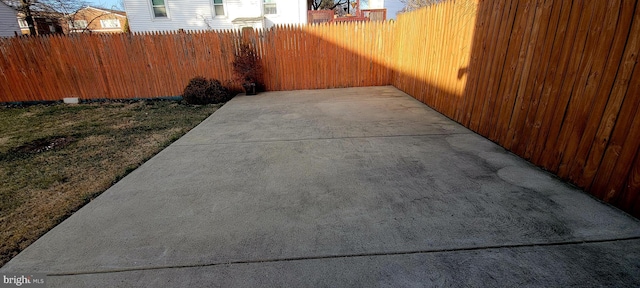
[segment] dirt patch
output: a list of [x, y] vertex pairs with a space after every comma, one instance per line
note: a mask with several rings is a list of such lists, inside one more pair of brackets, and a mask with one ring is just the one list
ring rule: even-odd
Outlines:
[[35, 140], [25, 144], [16, 148], [13, 152], [33, 154], [40, 153], [51, 150], [55, 149], [59, 149], [64, 147], [75, 141], [75, 138], [68, 136], [59, 136], [57, 137], [48, 137]]

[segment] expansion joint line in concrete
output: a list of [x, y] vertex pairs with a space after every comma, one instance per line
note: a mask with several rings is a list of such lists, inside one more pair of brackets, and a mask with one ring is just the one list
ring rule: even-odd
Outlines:
[[453, 133], [445, 133], [423, 134], [392, 135], [384, 135], [362, 136], [329, 137], [313, 138], [289, 139], [265, 140], [252, 140], [237, 142], [202, 143], [194, 144], [186, 144], [176, 143], [171, 145], [180, 146], [198, 146], [221, 145], [235, 144], [256, 143], [266, 143], [289, 142], [307, 141], [330, 140], [353, 139], [385, 138], [390, 138], [413, 137], [429, 137], [433, 136], [454, 135], [460, 135], [473, 134], [473, 132], [457, 132]]
[[147, 271], [169, 269], [198, 268], [227, 265], [250, 264], [272, 263], [296, 261], [332, 259], [368, 257], [387, 256], [408, 255], [438, 253], [474, 251], [496, 249], [506, 249], [536, 247], [543, 247], [573, 245], [587, 244], [608, 243], [633, 240], [640, 240], [640, 236], [612, 239], [590, 240], [570, 241], [546, 243], [522, 244], [485, 246], [477, 247], [467, 247], [447, 249], [438, 249], [410, 251], [362, 253], [339, 255], [312, 256], [283, 258], [244, 260], [224, 262], [187, 265], [181, 265], [146, 267], [115, 269], [99, 271], [83, 271], [75, 272], [53, 273], [47, 274], [47, 276], [72, 276], [98, 274], [120, 273], [125, 272]]

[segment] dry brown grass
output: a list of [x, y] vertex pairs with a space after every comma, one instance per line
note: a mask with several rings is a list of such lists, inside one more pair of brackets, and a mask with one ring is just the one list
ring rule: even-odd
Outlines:
[[[216, 110], [220, 105], [193, 106], [164, 101], [141, 101], [132, 103], [85, 104], [75, 106], [61, 105], [46, 106], [42, 105], [19, 108], [0, 108], [0, 196], [0, 265], [3, 265], [38, 238], [141, 164], [199, 123]], [[36, 140], [60, 139], [60, 137], [71, 141], [58, 141], [60, 146], [53, 145], [50, 150], [39, 151], [28, 145]]]

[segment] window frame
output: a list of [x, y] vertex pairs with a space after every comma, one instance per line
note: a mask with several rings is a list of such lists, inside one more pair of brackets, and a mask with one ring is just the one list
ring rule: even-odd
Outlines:
[[[215, 18], [223, 18], [227, 17], [227, 12], [226, 3], [224, 0], [220, 0], [221, 3], [216, 3], [216, 0], [211, 0], [212, 8], [212, 16]], [[223, 14], [222, 15], [218, 15], [216, 11], [216, 6], [221, 6], [223, 10]]]
[[[87, 20], [83, 19], [79, 19], [77, 20], [71, 20], [71, 22], [69, 24], [69, 29], [74, 30], [80, 30], [87, 29], [89, 24]], [[80, 26], [76, 25], [76, 23], [81, 23], [84, 22], [84, 24]]]
[[[152, 19], [162, 20], [169, 19], [170, 17], [170, 15], [167, 2], [169, 1], [167, 0], [163, 0], [163, 4], [161, 5], [154, 5], [154, 0], [149, 0], [149, 7], [150, 5]], [[159, 8], [160, 7], [164, 7], [164, 9], [165, 15], [163, 16], [158, 16], [157, 17], [155, 8]]]
[[[262, 10], [263, 15], [278, 15], [277, 6], [277, 1], [275, 0], [263, 0], [262, 3], [263, 5]], [[267, 7], [272, 7], [273, 10], [274, 8], [275, 13], [267, 13]]]
[[28, 24], [26, 20], [27, 19], [18, 19], [18, 23], [20, 28], [23, 29], [29, 28]]
[[[120, 21], [117, 19], [113, 19], [113, 18], [111, 19], [100, 19], [100, 22], [101, 28], [106, 29], [117, 29], [122, 28], [121, 25]], [[114, 27], [105, 27], [103, 20], [104, 21], [115, 21], [115, 23], [118, 24]]]

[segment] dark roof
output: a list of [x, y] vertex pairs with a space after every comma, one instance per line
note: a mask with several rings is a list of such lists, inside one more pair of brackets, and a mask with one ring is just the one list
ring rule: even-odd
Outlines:
[[[38, 18], [55, 19], [62, 18], [64, 15], [62, 13], [50, 11], [32, 11], [32, 15], [34, 18]], [[17, 11], [19, 12], [17, 14], [18, 18], [24, 19], [26, 15], [22, 12]]]
[[8, 7], [15, 11], [18, 11], [15, 9], [16, 8], [2, 1], [0, 1], [0, 4], [3, 4]]

